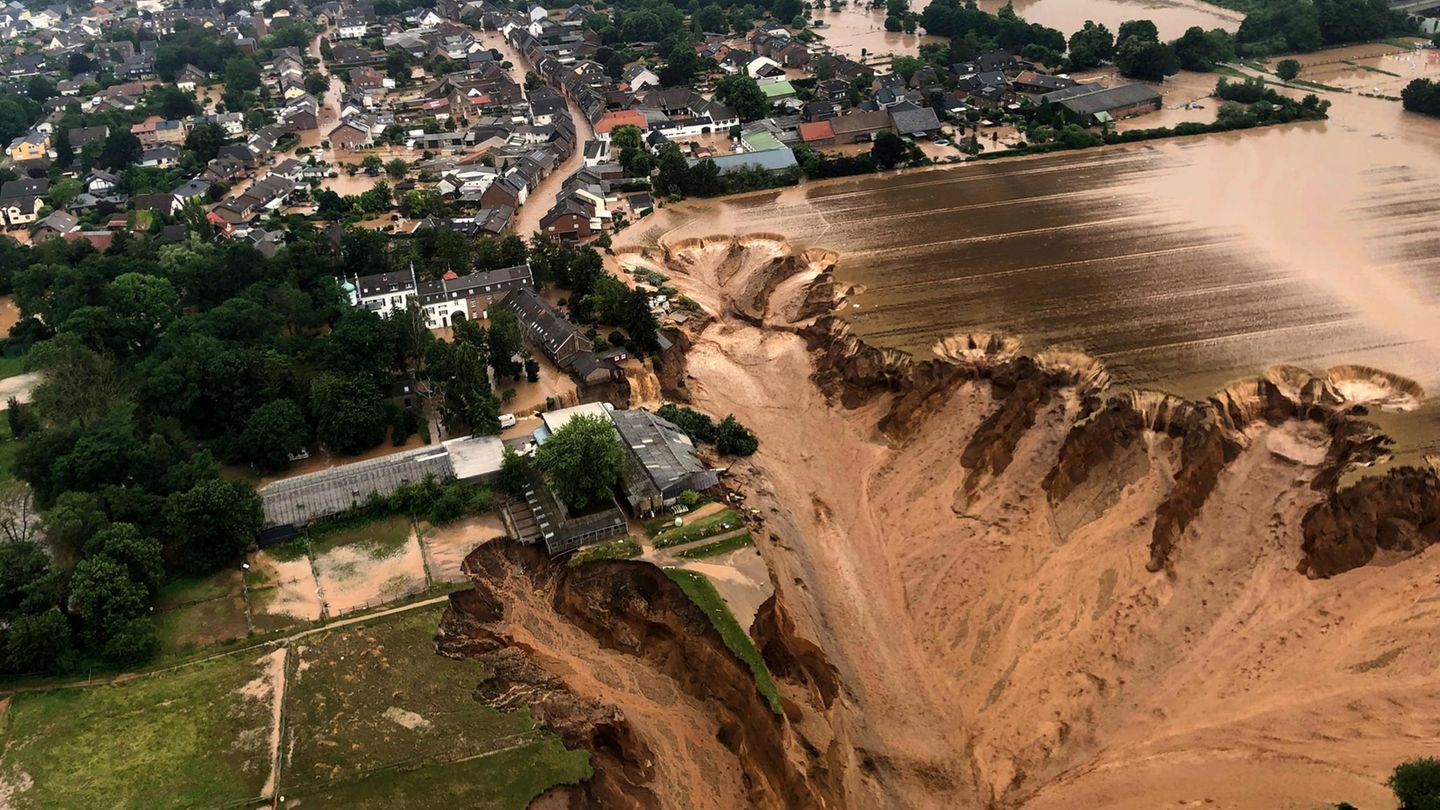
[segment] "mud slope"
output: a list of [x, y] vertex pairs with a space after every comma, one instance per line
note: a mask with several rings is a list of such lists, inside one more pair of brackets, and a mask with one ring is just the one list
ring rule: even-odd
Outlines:
[[[1366, 808], [1391, 806], [1382, 780], [1401, 758], [1440, 753], [1440, 596], [1440, 553], [1423, 553], [1440, 528], [1435, 474], [1414, 469], [1336, 493], [1340, 472], [1383, 456], [1386, 442], [1363, 418], [1367, 407], [1408, 408], [1424, 396], [1417, 386], [1373, 369], [1342, 367], [1318, 374], [1278, 367], [1194, 403], [1154, 392], [1112, 391], [1101, 364], [1070, 348], [1027, 347], [1000, 335], [956, 335], [924, 362], [860, 342], [816, 300], [834, 295], [833, 253], [793, 255], [781, 238], [754, 235], [690, 240], [620, 255], [620, 264], [657, 266], [711, 315], [689, 336], [685, 371], [661, 384], [714, 414], [739, 413], [761, 438], [761, 452], [731, 471], [765, 521], [759, 545], [772, 571], [783, 612], [761, 613], [754, 631], [775, 671], [792, 673], [790, 695], [811, 698], [793, 725], [821, 747], [848, 806], [899, 807], [1303, 807], [1344, 800]], [[766, 637], [782, 628], [796, 642], [774, 650]]]
[[[476, 587], [453, 596], [442, 621], [438, 647], [443, 655], [481, 659], [495, 675], [477, 688], [476, 699], [503, 710], [527, 708], [568, 743], [592, 751], [595, 776], [581, 788], [566, 791], [569, 805], [583, 807], [824, 807], [839, 802], [814, 751], [803, 749], [785, 719], [776, 715], [758, 692], [751, 672], [731, 654], [704, 614], [659, 568], [640, 562], [600, 562], [573, 569], [554, 563], [534, 548], [492, 542], [474, 550], [464, 564]], [[784, 628], [777, 627], [773, 643], [786, 645]], [[804, 709], [795, 704], [789, 712], [799, 717]]]

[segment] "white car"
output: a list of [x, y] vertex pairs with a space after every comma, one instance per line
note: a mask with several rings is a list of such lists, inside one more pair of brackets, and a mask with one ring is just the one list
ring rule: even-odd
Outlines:
[[512, 427], [517, 424], [517, 417], [513, 414], [506, 413], [499, 416], [499, 423], [502, 429]]

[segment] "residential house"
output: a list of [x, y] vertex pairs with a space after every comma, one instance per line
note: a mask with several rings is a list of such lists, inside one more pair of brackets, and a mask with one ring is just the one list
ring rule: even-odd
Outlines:
[[511, 291], [501, 302], [514, 312], [527, 338], [538, 345], [550, 359], [562, 368], [568, 369], [572, 360], [580, 353], [593, 351], [593, 343], [530, 288]]
[[31, 224], [38, 218], [39, 212], [44, 204], [44, 195], [49, 191], [49, 180], [43, 179], [23, 178], [6, 182], [0, 186], [0, 214], [6, 227], [14, 228]]
[[38, 160], [44, 160], [48, 158], [50, 146], [50, 137], [46, 133], [36, 130], [15, 138], [7, 147], [6, 154], [12, 161], [19, 162]]

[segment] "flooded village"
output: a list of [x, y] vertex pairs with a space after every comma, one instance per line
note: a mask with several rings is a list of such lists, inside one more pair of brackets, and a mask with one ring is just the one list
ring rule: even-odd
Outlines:
[[489, 0], [281, 0], [253, 7], [170, 0], [102, 0], [92, 8], [0, 4], [0, 316], [0, 401], [0, 807], [673, 807], [1300, 808], [1418, 808], [1440, 800], [1440, 611], [1440, 399], [1440, 12], [1409, 0], [799, 0], [540, 4]]

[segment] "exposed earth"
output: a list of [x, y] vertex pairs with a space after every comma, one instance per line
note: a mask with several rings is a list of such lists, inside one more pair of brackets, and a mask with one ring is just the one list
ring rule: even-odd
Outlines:
[[619, 266], [660, 268], [710, 316], [687, 323], [685, 364], [660, 374], [665, 394], [715, 414], [741, 413], [760, 439], [760, 452], [732, 468], [729, 482], [760, 515], [751, 529], [777, 588], [750, 628], [783, 696], [784, 717], [769, 713], [744, 668], [725, 655], [674, 585], [645, 563], [609, 562], [567, 571], [509, 545], [483, 545], [466, 563], [477, 590], [456, 598], [441, 628], [447, 654], [482, 656], [498, 674], [477, 696], [493, 705], [528, 705], [568, 741], [594, 751], [597, 778], [579, 792], [549, 798], [648, 805], [924, 807], [1314, 807], [1343, 800], [1365, 808], [1393, 806], [1384, 778], [1400, 760], [1440, 753], [1436, 689], [1440, 557], [1422, 551], [1436, 538], [1440, 496], [1434, 472], [1405, 468], [1336, 492], [1344, 471], [1383, 456], [1383, 436], [1364, 418], [1371, 410], [1417, 406], [1420, 386], [1379, 369], [1274, 367], [1197, 402], [1113, 385], [1101, 363], [1063, 346], [1024, 355], [1017, 340], [994, 334], [953, 335], [934, 345], [930, 361], [866, 345], [830, 314], [844, 294], [830, 271], [840, 256], [814, 247], [796, 255], [780, 237], [757, 235], [682, 240], [619, 252]]

